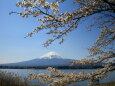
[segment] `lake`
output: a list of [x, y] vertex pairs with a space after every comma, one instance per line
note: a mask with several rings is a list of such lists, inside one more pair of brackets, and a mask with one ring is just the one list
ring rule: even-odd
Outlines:
[[[29, 73], [45, 73], [49, 74], [49, 72], [47, 70], [43, 69], [0, 69], [1, 71], [5, 71], [12, 72], [19, 75], [19, 76], [23, 77], [27, 77]], [[59, 69], [63, 72], [67, 72], [65, 73], [70, 72], [91, 72], [95, 70], [96, 69]], [[115, 71], [113, 71], [109, 73], [108, 77], [101, 80], [100, 81], [101, 83], [105, 83], [115, 81]], [[87, 86], [85, 85], [89, 83], [88, 82], [87, 80], [80, 82], [78, 82], [74, 83], [69, 86], [77, 86], [74, 84], [77, 84], [79, 86]], [[31, 81], [35, 83], [33, 84], [38, 84], [39, 81], [38, 79], [37, 81], [35, 80]], [[47, 84], [42, 85], [45, 86], [47, 86]], [[38, 85], [38, 86], [39, 86], [40, 85]]]

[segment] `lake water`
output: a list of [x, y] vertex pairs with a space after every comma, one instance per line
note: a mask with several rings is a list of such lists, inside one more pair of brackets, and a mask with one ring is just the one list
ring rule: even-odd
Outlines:
[[[19, 75], [19, 76], [23, 77], [27, 77], [29, 73], [45, 73], [49, 74], [49, 72], [47, 70], [43, 69], [0, 69], [1, 71], [5, 71], [12, 72]], [[67, 72], [65, 73], [70, 72], [91, 72], [95, 70], [96, 69], [59, 69], [63, 72]], [[108, 77], [101, 80], [100, 81], [101, 83], [105, 83], [115, 81], [115, 71], [113, 71], [109, 73]], [[86, 81], [78, 82], [72, 84], [69, 86], [77, 86], [75, 85], [73, 84], [77, 84], [79, 86], [86, 86], [88, 83], [87, 79]], [[37, 83], [39, 82], [34, 82], [34, 84], [39, 84]], [[47, 84], [42, 85], [45, 86], [47, 86]], [[38, 85], [38, 86], [39, 86], [40, 85]]]

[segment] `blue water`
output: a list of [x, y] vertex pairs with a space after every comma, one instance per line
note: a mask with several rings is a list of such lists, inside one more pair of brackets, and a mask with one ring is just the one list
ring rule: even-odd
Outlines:
[[[15, 73], [22, 77], [28, 77], [29, 73], [45, 73], [49, 74], [49, 73], [47, 70], [43, 69], [0, 69], [2, 71], [7, 71]], [[110, 72], [107, 77], [108, 78], [105, 78], [99, 81], [102, 83], [105, 83], [115, 81], [115, 71]], [[95, 70], [96, 69], [59, 69], [63, 72], [67, 72], [65, 73], [70, 72], [91, 72]], [[79, 86], [86, 86], [87, 83], [88, 85], [88, 81], [86, 80], [87, 81], [77, 82], [70, 85], [71, 86], [77, 86], [75, 85], [73, 84], [77, 84]], [[38, 82], [34, 82], [34, 84], [38, 84], [39, 80]], [[45, 83], [45, 85], [46, 85], [46, 84]]]

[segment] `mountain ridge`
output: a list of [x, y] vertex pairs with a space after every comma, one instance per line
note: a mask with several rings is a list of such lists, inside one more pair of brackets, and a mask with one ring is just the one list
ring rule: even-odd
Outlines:
[[15, 63], [1, 64], [3, 66], [16, 66], [20, 67], [23, 66], [21, 67], [26, 66], [26, 67], [33, 66], [41, 66], [39, 67], [48, 66], [69, 66], [70, 65], [70, 61], [73, 61], [73, 59], [66, 58], [62, 56], [55, 52], [50, 52], [48, 53], [43, 55], [39, 58], [33, 59], [28, 61], [24, 61]]
[[2, 64], [0, 64], [1, 69], [2, 68], [6, 68], [4, 67], [9, 68], [22, 68], [20, 67], [25, 68], [45, 68], [49, 67], [62, 68], [69, 69], [67, 68], [78, 69], [86, 69], [95, 68], [104, 67], [102, 66], [106, 63], [100, 63], [90, 64], [86, 64], [82, 65], [82, 64], [71, 65], [71, 63], [70, 62], [76, 59], [72, 59], [66, 58], [62, 56], [55, 52], [50, 52], [48, 53], [43, 55], [39, 58], [36, 58], [31, 60], [14, 63]]

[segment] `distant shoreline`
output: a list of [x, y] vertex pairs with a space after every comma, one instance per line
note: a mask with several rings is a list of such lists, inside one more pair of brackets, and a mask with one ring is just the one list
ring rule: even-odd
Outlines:
[[[73, 67], [67, 66], [63, 66], [57, 67], [53, 66], [49, 66], [50, 67], [52, 67], [58, 69], [91, 69], [104, 68], [102, 67], [77, 67], [71, 66]], [[47, 69], [49, 67], [47, 66], [48, 67], [2, 67], [4, 66], [0, 67], [0, 69]]]
[[[0, 69], [45, 69], [49, 67], [52, 67], [58, 69], [94, 69], [103, 68], [105, 66], [103, 65], [97, 65], [93, 64], [95, 65], [77, 65], [63, 66], [54, 66], [56, 65], [50, 66], [10, 66], [0, 65]], [[115, 66], [115, 63], [111, 64], [114, 66]]]

